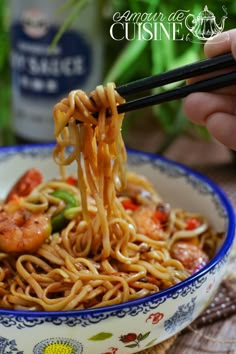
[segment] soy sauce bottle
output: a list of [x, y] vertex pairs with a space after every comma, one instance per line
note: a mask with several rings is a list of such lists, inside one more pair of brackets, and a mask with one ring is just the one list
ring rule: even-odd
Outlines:
[[58, 9], [66, 1], [30, 0], [11, 0], [11, 61], [12, 83], [12, 120], [14, 132], [19, 143], [46, 142], [54, 141], [54, 124], [52, 116], [53, 105], [72, 90], [78, 88], [89, 91], [101, 83], [103, 67], [103, 46], [102, 33], [98, 1], [90, 1], [81, 11], [71, 27], [64, 33], [57, 44], [52, 47], [52, 42], [66, 16], [58, 16]]

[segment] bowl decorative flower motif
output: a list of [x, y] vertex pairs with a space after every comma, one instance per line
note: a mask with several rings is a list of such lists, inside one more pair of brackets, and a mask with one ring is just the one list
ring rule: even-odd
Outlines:
[[[230, 251], [234, 240], [235, 222], [233, 207], [222, 190], [206, 177], [182, 165], [155, 155], [133, 151], [128, 151], [128, 164], [127, 168], [145, 176], [154, 184], [164, 200], [169, 202], [174, 207], [181, 207], [193, 212], [200, 212], [206, 217], [217, 232], [223, 232], [224, 236], [215, 256], [205, 267], [185, 280], [163, 291], [135, 300], [117, 305], [92, 309], [55, 312], [41, 312], [0, 309], [0, 354], [14, 353], [19, 354], [92, 354], [117, 354], [136, 353], [162, 342], [180, 331], [191, 323], [207, 306], [216, 292], [219, 285], [225, 273]], [[52, 159], [52, 145], [27, 146], [6, 148], [0, 148], [0, 199], [4, 198], [16, 179], [29, 168], [36, 167], [41, 170], [46, 180], [58, 176], [58, 169]]]

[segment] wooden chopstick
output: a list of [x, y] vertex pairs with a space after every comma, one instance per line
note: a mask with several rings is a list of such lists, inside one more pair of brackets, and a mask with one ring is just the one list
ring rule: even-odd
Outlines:
[[122, 96], [126, 97], [126, 96], [150, 89], [163, 86], [167, 84], [187, 79], [195, 76], [212, 72], [220, 69], [225, 68], [232, 66], [236, 64], [235, 60], [231, 53], [227, 53], [215, 57], [201, 60], [195, 63], [191, 64], [178, 68], [156, 75], [145, 78], [129, 83], [120, 86], [116, 88], [117, 92]]
[[191, 93], [200, 91], [203, 92], [212, 91], [218, 89], [236, 84], [236, 70], [228, 73], [217, 76], [204, 80], [191, 84], [184, 86], [168, 91], [158, 94], [147, 96], [133, 100], [127, 102], [117, 107], [119, 113], [123, 113], [162, 103], [184, 98]]

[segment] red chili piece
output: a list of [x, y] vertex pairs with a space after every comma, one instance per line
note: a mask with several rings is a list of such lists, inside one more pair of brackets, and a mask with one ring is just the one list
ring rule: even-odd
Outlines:
[[69, 175], [66, 179], [66, 183], [67, 183], [73, 186], [77, 186], [78, 182], [76, 177], [75, 179], [75, 177], [71, 175], [70, 177]]
[[133, 211], [138, 209], [139, 207], [140, 206], [136, 204], [130, 200], [123, 200], [122, 203], [123, 207], [127, 210], [133, 210]]
[[200, 226], [201, 222], [198, 219], [194, 218], [190, 218], [186, 220], [186, 230], [193, 230]]

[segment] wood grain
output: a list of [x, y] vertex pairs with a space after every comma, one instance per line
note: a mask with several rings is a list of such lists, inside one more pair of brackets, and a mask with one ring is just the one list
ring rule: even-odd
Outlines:
[[219, 321], [196, 332], [189, 331], [182, 334], [178, 336], [178, 337], [170, 349], [165, 354], [193, 354], [208, 353], [231, 354], [236, 353], [236, 314], [230, 318], [224, 321]]

